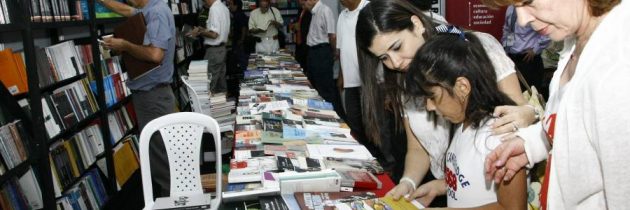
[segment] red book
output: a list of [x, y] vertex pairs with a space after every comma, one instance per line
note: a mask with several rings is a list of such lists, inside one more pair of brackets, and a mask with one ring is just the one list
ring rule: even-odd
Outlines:
[[350, 187], [358, 189], [382, 189], [382, 183], [374, 175], [367, 171], [363, 170], [354, 170], [350, 169], [348, 170], [340, 169], [336, 169], [342, 178], [341, 185], [343, 187]]

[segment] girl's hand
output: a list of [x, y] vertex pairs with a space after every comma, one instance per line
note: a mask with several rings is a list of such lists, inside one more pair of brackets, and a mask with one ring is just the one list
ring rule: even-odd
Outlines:
[[405, 182], [400, 182], [400, 183], [390, 190], [386, 195], [390, 196], [395, 200], [399, 200], [400, 198], [413, 192], [414, 189], [413, 189], [409, 183]]

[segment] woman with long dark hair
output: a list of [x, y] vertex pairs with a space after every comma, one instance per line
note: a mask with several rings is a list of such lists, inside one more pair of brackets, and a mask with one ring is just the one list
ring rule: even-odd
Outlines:
[[[398, 185], [388, 193], [397, 199], [406, 194], [411, 194], [410, 199], [421, 197], [421, 202], [427, 206], [433, 199], [436, 193], [428, 186], [422, 185], [418, 187], [422, 180], [434, 177], [440, 179], [444, 177], [444, 168], [445, 154], [450, 137], [450, 124], [443, 119], [433, 117], [415, 103], [419, 99], [407, 96], [404, 92], [404, 77], [416, 52], [425, 42], [436, 34], [436, 25], [418, 9], [406, 0], [373, 0], [359, 14], [356, 31], [356, 35], [360, 68], [364, 89], [362, 93], [364, 122], [368, 137], [377, 142], [384, 140], [378, 138], [380, 135], [379, 122], [383, 114], [383, 107], [393, 111], [398, 130], [404, 129], [407, 135], [407, 151], [403, 177]], [[518, 104], [525, 104], [514, 69], [514, 64], [505, 53], [500, 43], [489, 34], [473, 32], [483, 47], [494, 68], [499, 89]], [[529, 125], [525, 123], [517, 124], [513, 122], [511, 131]], [[534, 115], [533, 111], [529, 114]]]

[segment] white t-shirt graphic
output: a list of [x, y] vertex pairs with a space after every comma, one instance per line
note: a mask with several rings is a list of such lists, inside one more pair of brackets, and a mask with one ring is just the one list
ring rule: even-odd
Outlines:
[[486, 181], [484, 174], [484, 167], [485, 157], [496, 147], [501, 143], [500, 137], [491, 136], [491, 126], [493, 119], [486, 119], [479, 128], [474, 129], [470, 126], [463, 130], [462, 124], [458, 125], [454, 134], [453, 139], [447, 151], [446, 156], [445, 173], [444, 178], [447, 184], [447, 201], [448, 207], [475, 207], [491, 203], [497, 202], [496, 188], [493, 181]]

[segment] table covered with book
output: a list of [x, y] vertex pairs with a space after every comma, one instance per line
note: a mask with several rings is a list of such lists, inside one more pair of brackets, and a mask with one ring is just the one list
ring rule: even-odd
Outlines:
[[240, 95], [237, 102], [233, 156], [230, 162], [230, 170], [227, 174], [227, 185], [224, 189], [222, 209], [243, 209], [250, 204], [259, 207], [254, 209], [416, 209], [412, 204], [404, 201], [396, 202], [383, 195], [395, 185], [368, 150], [354, 139], [349, 128], [334, 111], [331, 103], [324, 101], [310, 85], [299, 65], [291, 55], [282, 53], [273, 55], [251, 55], [240, 88]]

